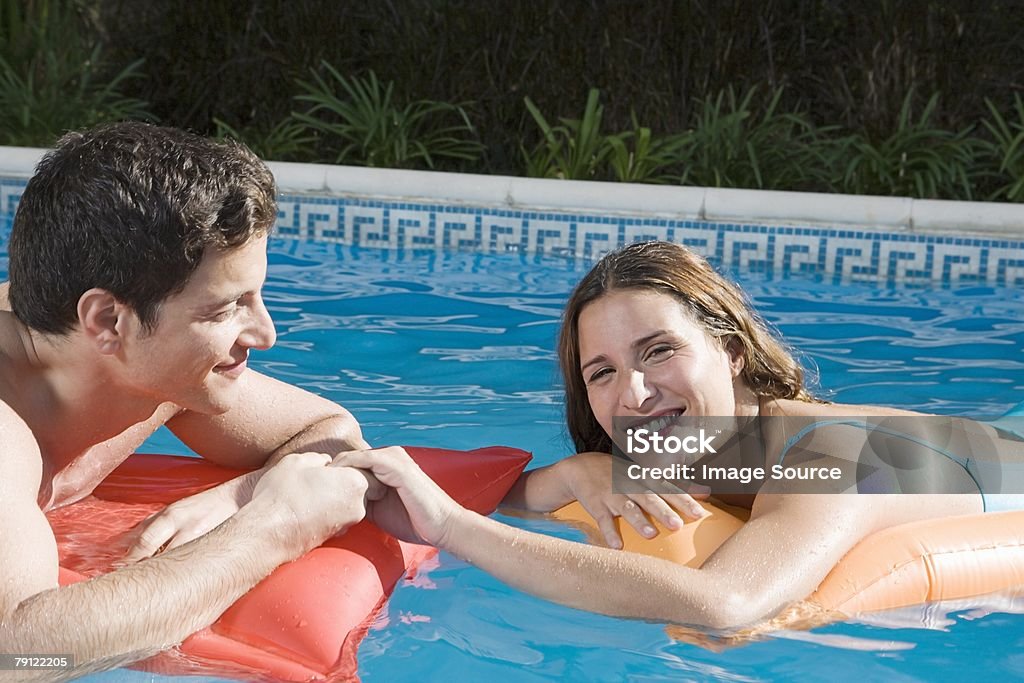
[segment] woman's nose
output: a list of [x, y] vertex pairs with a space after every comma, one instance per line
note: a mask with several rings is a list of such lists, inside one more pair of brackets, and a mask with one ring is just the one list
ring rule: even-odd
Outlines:
[[630, 410], [637, 411], [641, 410], [644, 404], [653, 394], [652, 388], [649, 386], [646, 375], [642, 372], [638, 370], [629, 370], [625, 375], [625, 385], [622, 390], [620, 400], [622, 407]]

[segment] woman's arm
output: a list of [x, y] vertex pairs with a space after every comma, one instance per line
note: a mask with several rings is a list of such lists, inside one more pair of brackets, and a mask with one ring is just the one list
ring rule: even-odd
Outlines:
[[782, 608], [812, 593], [839, 559], [861, 539], [876, 529], [884, 506], [870, 505], [856, 496], [806, 495], [775, 496], [755, 509], [750, 521], [715, 553], [702, 568], [693, 569], [661, 559], [578, 544], [509, 527], [471, 512], [459, 512], [442, 547], [516, 588], [564, 605], [610, 615], [699, 625], [723, 629], [738, 627], [769, 617]]
[[434, 544], [475, 565], [516, 588], [565, 605], [611, 615], [731, 628], [757, 621], [810, 594], [853, 544], [879, 528], [935, 514], [915, 496], [862, 496], [847, 494], [796, 494], [759, 496], [750, 521], [715, 553], [701, 569], [690, 569], [661, 559], [589, 546], [515, 529], [461, 508], [430, 480], [400, 448], [345, 453], [337, 464], [368, 468], [392, 492], [371, 505], [367, 515], [388, 531], [412, 540]]

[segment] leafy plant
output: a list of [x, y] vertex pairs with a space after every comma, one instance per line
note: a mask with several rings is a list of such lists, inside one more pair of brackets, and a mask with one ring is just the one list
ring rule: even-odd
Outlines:
[[475, 132], [462, 105], [428, 100], [418, 100], [402, 106], [395, 102], [393, 81], [383, 85], [372, 70], [366, 78], [345, 78], [330, 63], [324, 62], [321, 67], [328, 73], [326, 78], [313, 71], [313, 82], [297, 81], [305, 92], [294, 99], [314, 105], [304, 113], [293, 113], [293, 118], [319, 139], [320, 147], [326, 154], [323, 159], [335, 163], [398, 168], [424, 166], [434, 169], [438, 160], [476, 161], [484, 148], [474, 137]]
[[912, 89], [905, 97], [899, 114], [896, 128], [890, 135], [876, 142], [861, 132], [837, 142], [837, 155], [846, 163], [836, 184], [841, 191], [856, 194], [876, 194], [925, 198], [949, 198], [972, 199], [975, 163], [979, 145], [977, 140], [970, 136], [970, 128], [954, 132], [932, 126], [931, 121], [939, 99], [938, 93], [933, 94], [917, 119], [912, 118]]
[[639, 125], [634, 112], [631, 117], [634, 130], [608, 137], [607, 144], [612, 147], [607, 160], [616, 180], [627, 182], [656, 183], [672, 182], [679, 175], [671, 173], [668, 169], [679, 164], [679, 153], [686, 141], [686, 137], [679, 135], [654, 136], [649, 128]]
[[634, 130], [606, 134], [602, 132], [603, 107], [599, 103], [599, 89], [590, 89], [581, 119], [560, 118], [558, 126], [552, 126], [529, 97], [524, 98], [525, 106], [541, 131], [542, 139], [531, 151], [521, 148], [528, 176], [567, 179], [605, 179], [610, 173], [616, 180], [628, 182], [669, 182], [673, 177], [665, 170], [677, 160], [675, 154], [679, 146], [679, 136], [654, 136], [649, 128], [639, 125], [635, 113], [631, 116]]
[[1003, 184], [992, 193], [991, 199], [1002, 199], [1018, 202], [1024, 201], [1024, 104], [1020, 95], [1016, 94], [1014, 100], [1015, 121], [1004, 118], [995, 105], [987, 97], [985, 103], [992, 118], [982, 121], [992, 138], [992, 142], [984, 143], [985, 155], [994, 161], [998, 166], [994, 174]]
[[237, 129], [218, 118], [213, 118], [216, 129], [215, 136], [222, 139], [229, 138], [244, 143], [260, 157], [269, 160], [300, 160], [306, 157], [315, 138], [308, 130], [306, 126], [295, 120], [288, 118], [281, 121], [269, 130], [262, 130], [257, 127], [248, 127]]
[[107, 121], [151, 118], [144, 102], [124, 94], [123, 88], [129, 80], [141, 77], [141, 59], [122, 67], [111, 79], [106, 76], [103, 59], [103, 45], [82, 28], [77, 5], [69, 1], [40, 1], [22, 5], [16, 2], [4, 2], [0, 9], [0, 139], [4, 144], [36, 146], [53, 144], [54, 139], [68, 130], [92, 126]]
[[800, 114], [779, 112], [779, 104], [783, 89], [777, 88], [758, 114], [754, 103], [758, 88], [751, 88], [740, 98], [731, 86], [716, 95], [698, 100], [692, 127], [680, 141], [680, 161], [684, 167], [679, 182], [688, 185], [769, 189], [818, 189], [827, 184], [827, 165], [822, 154], [821, 135], [832, 129], [817, 129]]
[[603, 108], [599, 103], [600, 90], [590, 89], [582, 117], [578, 119], [559, 118], [560, 125], [552, 126], [529, 97], [523, 98], [526, 108], [541, 130], [543, 137], [532, 152], [522, 150], [527, 166], [527, 174], [532, 177], [542, 177], [568, 179], [592, 179], [597, 176], [605, 159], [612, 150], [608, 143], [608, 138], [600, 131], [603, 112]]

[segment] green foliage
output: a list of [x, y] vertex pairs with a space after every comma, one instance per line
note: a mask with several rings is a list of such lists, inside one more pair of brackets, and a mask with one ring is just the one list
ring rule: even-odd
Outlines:
[[325, 60], [347, 75], [374, 72], [385, 81], [391, 80], [403, 101], [475, 102], [471, 120], [488, 147], [478, 169], [488, 173], [519, 173], [523, 139], [532, 151], [536, 123], [521, 104], [527, 94], [542, 112], [563, 112], [567, 94], [579, 92], [581, 82], [600, 88], [604, 95], [603, 127], [609, 131], [630, 130], [631, 112], [655, 133], [678, 133], [691, 127], [694, 104], [731, 84], [740, 94], [757, 85], [764, 96], [785, 85], [780, 111], [797, 111], [800, 102], [815, 125], [835, 124], [880, 140], [894, 123], [906, 92], [951, 94], [935, 124], [949, 130], [960, 130], [987, 116], [984, 97], [1000, 102], [1019, 89], [1024, 53], [1024, 3], [1004, 0], [905, 0], [876, 3], [867, 12], [861, 4], [831, 0], [716, 0], [652, 0], [648, 2], [524, 2], [520, 0], [396, 0], [388, 2], [338, 2], [334, 0], [205, 0], [182, 9], [181, 0], [82, 0], [97, 8], [101, 25], [123, 65], [144, 54], [150, 79], [131, 81], [129, 93], [148, 102], [162, 121], [202, 132], [214, 131], [213, 118], [266, 132], [293, 110], [294, 81]]
[[102, 44], [84, 30], [79, 5], [68, 0], [40, 0], [28, 3], [4, 0], [0, 7], [0, 144], [32, 146], [48, 146], [65, 131], [117, 120], [150, 118], [144, 102], [124, 94], [126, 83], [140, 77], [141, 59], [120, 68], [110, 78], [105, 69]]
[[216, 126], [215, 137], [222, 139], [232, 139], [244, 143], [264, 160], [299, 161], [309, 158], [314, 137], [303, 124], [290, 118], [284, 119], [268, 130], [262, 130], [254, 125], [238, 129], [215, 117], [214, 122]]
[[995, 200], [1024, 201], [1024, 103], [1018, 93], [1014, 98], [1014, 111], [1017, 120], [1004, 117], [992, 102], [986, 98], [986, 105], [991, 116], [982, 123], [992, 137], [992, 142], [983, 143], [985, 154], [995, 168], [992, 172], [1001, 184], [992, 194], [990, 198]]
[[608, 138], [608, 145], [612, 147], [607, 160], [616, 180], [621, 182], [664, 183], [673, 182], [677, 175], [670, 172], [670, 168], [678, 164], [680, 151], [686, 140], [686, 136], [680, 135], [656, 136], [652, 134], [651, 129], [640, 125], [633, 114], [633, 130]]
[[[954, 3], [914, 0], [881, 3], [875, 12], [863, 12], [855, 4], [808, 0], [610, 3], [597, 13], [578, 3], [526, 3], [513, 0], [401, 0], [397, 3], [338, 3], [331, 0], [209, 0], [183, 11], [178, 0], [0, 0], [0, 144], [45, 145], [66, 130], [124, 118], [155, 118], [199, 132], [243, 139], [265, 158], [498, 173], [523, 172], [533, 176], [817, 191], [1024, 201], [1024, 109], [1019, 92], [1024, 4], [994, 0]], [[577, 118], [546, 118], [541, 112], [557, 111], [581, 83], [600, 84], [605, 100], [593, 88]], [[936, 92], [957, 93], [939, 107]], [[474, 101], [472, 126], [463, 103]], [[142, 76], [139, 55], [145, 55], [148, 78]]]
[[679, 136], [653, 136], [650, 129], [639, 124], [633, 115], [633, 130], [606, 134], [602, 132], [603, 107], [599, 104], [600, 90], [590, 89], [582, 116], [578, 119], [560, 118], [558, 126], [552, 126], [529, 97], [524, 98], [525, 107], [542, 132], [542, 139], [531, 151], [521, 148], [528, 176], [580, 180], [605, 179], [609, 177], [628, 182], [667, 182], [672, 177], [665, 170], [677, 161], [675, 153], [679, 147]]
[[552, 127], [529, 97], [524, 98], [525, 106], [542, 131], [543, 139], [530, 153], [523, 151], [527, 164], [527, 174], [533, 177], [542, 177], [581, 180], [595, 178], [611, 149], [608, 144], [608, 138], [600, 132], [603, 109], [598, 102], [600, 93], [597, 89], [590, 89], [581, 119], [559, 119], [560, 125]]
[[757, 88], [751, 88], [740, 98], [731, 86], [713, 96], [698, 100], [693, 125], [681, 142], [680, 162], [683, 168], [679, 182], [687, 185], [768, 189], [819, 189], [827, 174], [821, 158], [820, 134], [832, 129], [816, 130], [810, 122], [799, 114], [779, 112], [779, 104], [784, 89], [777, 88], [758, 114], [755, 102]]
[[938, 101], [938, 92], [931, 97], [918, 118], [913, 118], [911, 105], [913, 94], [911, 90], [904, 98], [895, 130], [881, 140], [875, 141], [863, 133], [856, 133], [848, 138], [837, 141], [836, 156], [845, 165], [835, 185], [839, 191], [855, 194], [872, 194], [928, 198], [971, 199], [978, 143], [970, 134], [970, 129], [954, 132], [931, 125]]
[[[956, 197], [969, 199], [982, 173], [977, 163], [981, 142], [970, 135], [970, 128], [956, 134], [931, 125], [939, 97], [934, 95], [917, 118], [912, 116], [913, 91], [907, 93], [895, 128], [876, 144], [865, 132], [842, 135], [838, 126], [815, 126], [804, 114], [781, 111], [783, 88], [776, 88], [767, 100], [758, 100], [758, 88], [749, 88], [741, 97], [730, 87], [696, 102], [688, 131], [656, 137], [632, 115], [633, 130], [609, 133], [602, 130], [604, 112], [597, 89], [591, 89], [580, 119], [562, 118], [553, 126], [529, 97], [524, 98], [526, 109], [541, 131], [542, 138], [531, 151], [522, 148], [526, 174], [535, 177], [656, 182], [674, 181], [694, 186], [795, 190], [912, 196], [921, 198]], [[1024, 121], [1007, 123], [993, 107], [993, 121], [986, 124], [996, 141], [990, 145], [1006, 173], [1019, 181], [1019, 167], [1024, 161]], [[1022, 182], [1002, 188], [1004, 194], [1021, 191]], [[1024, 115], [1018, 99], [1018, 116]]]
[[475, 132], [462, 105], [421, 99], [403, 106], [395, 102], [393, 82], [382, 84], [371, 70], [367, 78], [345, 78], [331, 64], [323, 63], [327, 78], [313, 71], [313, 82], [298, 81], [303, 93], [294, 99], [314, 105], [304, 113], [294, 113], [293, 118], [318, 137], [322, 160], [337, 163], [394, 168], [437, 167], [437, 160], [477, 161], [484, 147], [473, 137]]

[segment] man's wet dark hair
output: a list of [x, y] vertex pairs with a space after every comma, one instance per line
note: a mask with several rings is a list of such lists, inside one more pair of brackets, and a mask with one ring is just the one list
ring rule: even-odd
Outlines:
[[20, 200], [9, 241], [9, 298], [13, 312], [22, 323], [36, 331], [57, 335], [69, 333], [78, 324], [77, 304], [84, 291], [101, 287], [132, 308], [146, 329], [154, 328], [160, 302], [183, 289], [208, 248], [232, 249], [269, 233], [276, 217], [275, 183], [270, 170], [249, 150], [240, 144], [210, 140], [180, 130], [139, 123], [120, 123], [65, 135], [39, 163]]

